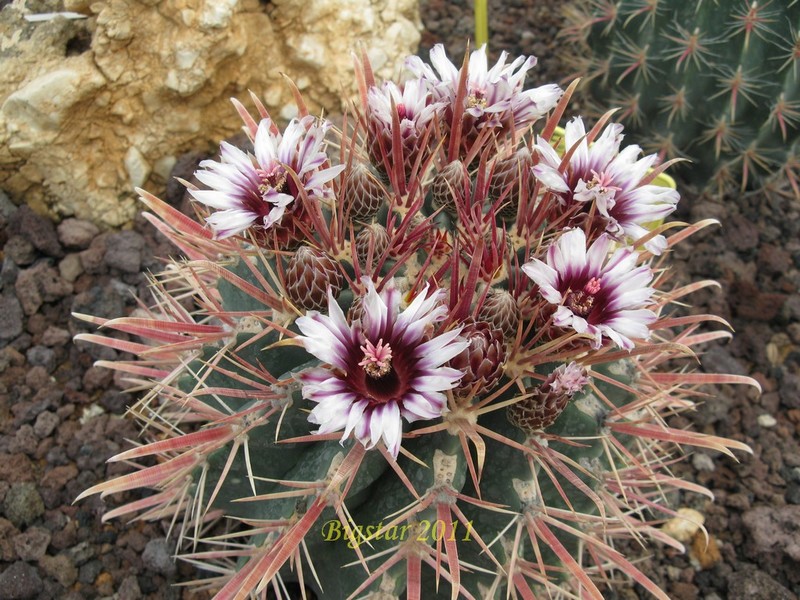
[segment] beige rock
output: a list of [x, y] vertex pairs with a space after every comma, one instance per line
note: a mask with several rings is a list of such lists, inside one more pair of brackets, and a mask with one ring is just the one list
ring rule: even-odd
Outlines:
[[662, 527], [662, 531], [679, 542], [684, 543], [690, 542], [695, 536], [702, 526], [705, 520], [705, 516], [697, 510], [686, 507], [682, 507], [677, 512], [677, 516], [667, 521]]
[[302, 91], [310, 110], [340, 111], [343, 107], [342, 94], [355, 94], [351, 52], [363, 44], [379, 77], [393, 77], [399, 72], [403, 57], [416, 51], [420, 28], [417, 0], [274, 0], [266, 4], [253, 0], [106, 0], [100, 1], [66, 0], [64, 9], [88, 15], [86, 19], [52, 19], [34, 22], [24, 20], [25, 2], [15, 2], [0, 13], [0, 184], [17, 203], [24, 202], [54, 218], [73, 217], [90, 220], [105, 228], [127, 224], [138, 209], [132, 187], [141, 186], [160, 195], [177, 156], [191, 149], [209, 150], [238, 131], [241, 123], [229, 100], [235, 95], [248, 105], [248, 89], [262, 98], [275, 119], [288, 119], [296, 114], [291, 92], [282, 74], [287, 74]]

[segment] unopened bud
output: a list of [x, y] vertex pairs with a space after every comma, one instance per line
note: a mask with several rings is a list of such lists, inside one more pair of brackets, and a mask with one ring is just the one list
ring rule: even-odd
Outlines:
[[508, 407], [507, 416], [510, 422], [528, 434], [534, 434], [540, 432], [554, 423], [564, 410], [575, 393], [581, 390], [589, 381], [585, 369], [576, 363], [571, 363], [559, 366], [551, 373], [540, 387], [533, 391], [530, 396]]
[[342, 287], [342, 277], [335, 262], [326, 254], [307, 246], [301, 246], [290, 259], [284, 275], [284, 286], [287, 295], [292, 302], [299, 307], [308, 310], [320, 310], [328, 306], [327, 294], [328, 288], [332, 289], [334, 296], [338, 295]]
[[378, 179], [365, 164], [354, 161], [352, 168], [345, 181], [342, 192], [345, 209], [345, 215], [351, 219], [364, 220], [372, 218], [385, 203], [386, 191]]

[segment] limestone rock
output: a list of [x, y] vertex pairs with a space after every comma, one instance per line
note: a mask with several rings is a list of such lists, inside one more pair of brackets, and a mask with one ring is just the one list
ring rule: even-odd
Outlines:
[[134, 185], [162, 195], [175, 158], [190, 150], [210, 151], [242, 126], [228, 99], [235, 95], [248, 105], [247, 90], [262, 98], [273, 117], [287, 119], [296, 114], [291, 92], [282, 74], [288, 75], [300, 89], [312, 112], [342, 110], [342, 89], [355, 93], [351, 52], [363, 45], [379, 77], [393, 77], [404, 57], [416, 51], [421, 29], [417, 0], [276, 0], [266, 3], [255, 0], [179, 0], [157, 3], [150, 0], [110, 0], [106, 2], [68, 1], [64, 8], [85, 14], [86, 19], [54, 19], [31, 22], [24, 19], [25, 3], [13, 3], [0, 12], [0, 186], [19, 204], [23, 201], [40, 212], [59, 219], [67, 217], [89, 220], [104, 228], [128, 224], [137, 210]]

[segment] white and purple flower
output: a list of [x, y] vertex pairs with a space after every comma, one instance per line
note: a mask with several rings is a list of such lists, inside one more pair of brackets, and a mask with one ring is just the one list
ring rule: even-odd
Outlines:
[[323, 315], [315, 310], [296, 320], [302, 335], [297, 338], [308, 352], [328, 365], [306, 371], [300, 375], [303, 396], [318, 404], [309, 415], [309, 421], [320, 426], [317, 433], [323, 434], [344, 430], [342, 441], [352, 435], [368, 448], [374, 447], [381, 439], [392, 456], [397, 457], [402, 437], [402, 418], [409, 422], [440, 417], [446, 409], [445, 391], [455, 388], [462, 376], [462, 372], [444, 365], [469, 345], [459, 337], [460, 327], [431, 336], [433, 324], [445, 318], [448, 309], [440, 303], [444, 292], [440, 290], [427, 297], [427, 285], [403, 312], [399, 311], [400, 293], [390, 281], [379, 294], [370, 279], [363, 278], [367, 291], [362, 300], [362, 316], [349, 324], [333, 296], [329, 294], [329, 315]]
[[196, 200], [217, 210], [206, 218], [217, 238], [222, 239], [241, 233], [250, 227], [268, 229], [280, 222], [285, 213], [301, 193], [290, 172], [294, 173], [309, 197], [321, 199], [331, 195], [325, 184], [341, 172], [345, 166], [338, 166], [320, 169], [327, 159], [323, 140], [330, 123], [317, 124], [315, 119], [309, 116], [299, 120], [294, 118], [287, 127], [283, 135], [272, 133], [272, 120], [264, 119], [259, 123], [254, 142], [254, 155], [249, 154], [226, 142], [221, 142], [220, 153], [221, 161], [206, 160], [200, 163], [201, 170], [194, 173], [198, 180], [210, 189], [189, 191]]
[[[506, 65], [508, 54], [504, 51], [495, 65], [489, 68], [485, 44], [471, 53], [469, 61], [465, 112], [472, 120], [472, 124], [476, 129], [512, 126], [517, 129], [528, 126], [554, 107], [563, 93], [559, 86], [551, 84], [523, 91], [526, 73], [538, 62], [535, 57], [520, 57]], [[438, 44], [430, 51], [430, 60], [438, 75], [417, 56], [407, 58], [406, 66], [417, 76], [424, 78], [432, 87], [436, 99], [452, 104], [456, 98], [459, 80], [459, 69], [447, 58], [443, 44]]]
[[432, 122], [442, 111], [445, 104], [433, 101], [431, 93], [423, 80], [408, 80], [400, 89], [394, 82], [387, 81], [380, 87], [374, 86], [369, 89], [367, 95], [369, 122], [369, 151], [375, 164], [381, 167], [384, 154], [389, 154], [392, 150], [393, 110], [397, 114], [404, 153], [404, 159], [407, 174], [409, 173], [418, 153], [424, 150], [421, 146], [425, 131], [430, 127]]
[[604, 337], [610, 339], [619, 347], [630, 350], [634, 347], [633, 339], [648, 339], [650, 331], [648, 326], [656, 320], [656, 314], [645, 307], [655, 290], [649, 286], [653, 276], [648, 265], [636, 266], [638, 254], [629, 248], [620, 248], [610, 254], [614, 240], [604, 233], [587, 249], [585, 233], [578, 228], [564, 231], [548, 248], [546, 262], [534, 258], [522, 266], [522, 271], [538, 285], [539, 291], [546, 301], [557, 306], [553, 319], [553, 325], [593, 336], [593, 348], [600, 348]]
[[[659, 158], [654, 154], [639, 158], [642, 149], [634, 144], [620, 150], [623, 126], [611, 123], [591, 145], [585, 140], [586, 132], [582, 119], [577, 116], [566, 125], [564, 139], [567, 150], [578, 144], [565, 170], [559, 170], [562, 159], [549, 143], [539, 137], [535, 146], [540, 161], [533, 168], [534, 175], [569, 208], [574, 202], [583, 204], [588, 208], [593, 201], [597, 215], [603, 222], [604, 230], [618, 240], [637, 240], [649, 232], [643, 225], [662, 219], [674, 211], [680, 195], [673, 189], [652, 184], [641, 185], [641, 181]], [[645, 244], [645, 248], [656, 255], [662, 253], [666, 247], [666, 239], [659, 234]]]

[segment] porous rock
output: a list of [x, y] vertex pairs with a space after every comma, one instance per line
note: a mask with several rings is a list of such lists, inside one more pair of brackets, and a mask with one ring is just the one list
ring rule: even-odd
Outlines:
[[296, 82], [312, 112], [342, 110], [342, 87], [356, 94], [351, 53], [362, 44], [380, 78], [393, 76], [405, 56], [414, 53], [421, 37], [417, 0], [288, 0], [266, 3], [255, 0], [189, 0], [159, 4], [150, 0], [116, 0], [112, 2], [76, 3], [86, 19], [52, 19], [34, 22], [24, 20], [25, 3], [12, 3], [0, 13], [0, 58], [4, 64], [0, 85], [0, 186], [18, 203], [26, 202], [41, 214], [89, 220], [105, 228], [129, 223], [138, 209], [133, 188], [138, 185], [161, 195], [176, 158], [188, 150], [208, 150], [240, 129], [242, 123], [228, 100], [235, 95], [253, 108], [246, 95], [249, 89], [259, 96], [276, 119], [288, 119], [296, 115], [292, 92], [282, 73]]
[[23, 561], [16, 561], [0, 574], [0, 590], [3, 590], [3, 598], [10, 600], [27, 600], [37, 598], [42, 591], [43, 587], [42, 581], [35, 567]]

